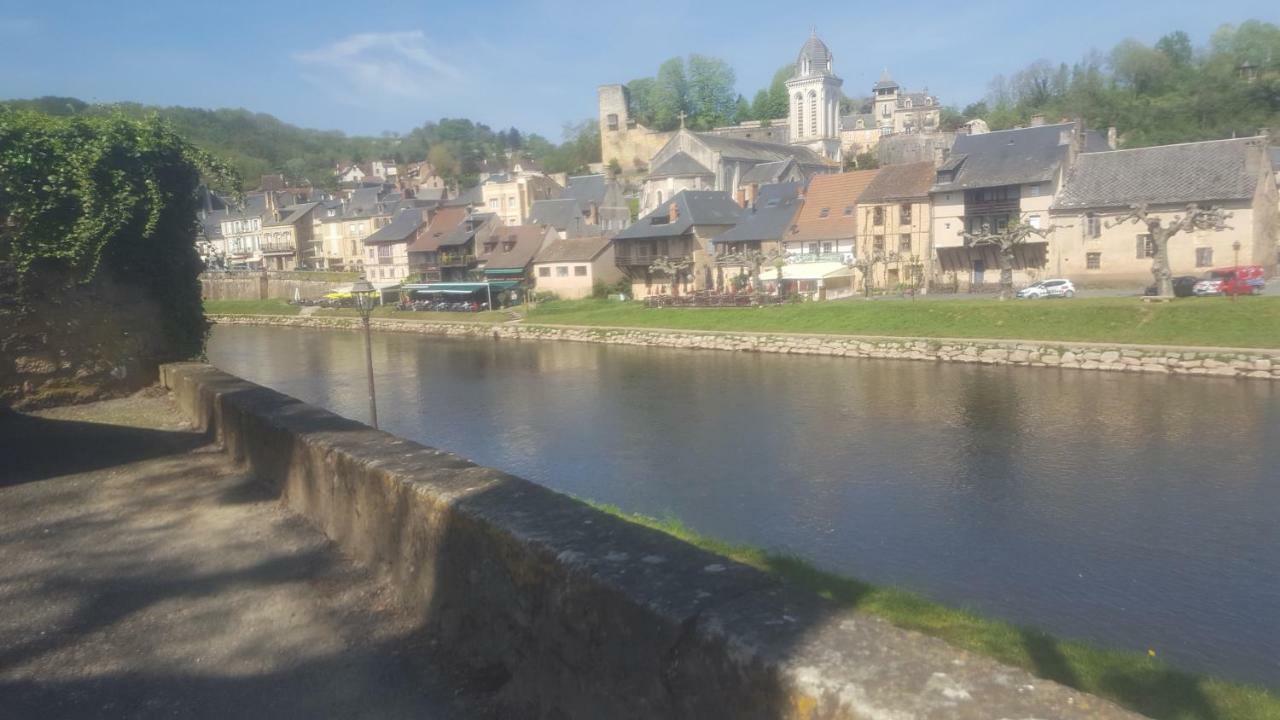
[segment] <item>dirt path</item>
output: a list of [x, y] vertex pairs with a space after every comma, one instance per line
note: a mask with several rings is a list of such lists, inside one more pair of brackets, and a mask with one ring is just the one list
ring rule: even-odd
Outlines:
[[131, 398], [28, 415], [0, 415], [0, 718], [156, 718], [229, 717], [298, 718], [467, 718], [487, 715], [483, 696], [455, 691], [416, 622], [393, 609], [385, 584], [340, 557], [322, 535], [281, 509], [271, 496], [188, 429], [168, 398], [151, 391]]

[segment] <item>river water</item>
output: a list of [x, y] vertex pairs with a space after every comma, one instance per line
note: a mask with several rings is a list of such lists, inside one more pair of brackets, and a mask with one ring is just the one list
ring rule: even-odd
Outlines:
[[[920, 592], [939, 601], [1101, 645], [1143, 652], [1150, 648], [1175, 665], [1280, 688], [1280, 383], [1057, 370], [640, 348], [568, 343], [450, 339], [404, 334], [374, 335], [374, 357], [382, 428], [574, 495], [654, 516], [674, 515], [700, 533], [798, 554], [827, 569]], [[209, 359], [222, 369], [355, 419], [368, 420], [363, 341], [357, 332], [218, 325], [209, 343]]]

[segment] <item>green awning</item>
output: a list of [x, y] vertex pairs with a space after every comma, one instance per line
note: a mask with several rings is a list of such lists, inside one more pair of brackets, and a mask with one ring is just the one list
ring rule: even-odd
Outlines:
[[506, 276], [523, 276], [525, 271], [524, 268], [485, 268], [483, 272], [485, 275]]
[[452, 282], [409, 284], [402, 286], [405, 291], [417, 293], [447, 293], [452, 294], [482, 292], [487, 290], [498, 291], [507, 290], [518, 286], [519, 282], [508, 280], [496, 280], [487, 282]]

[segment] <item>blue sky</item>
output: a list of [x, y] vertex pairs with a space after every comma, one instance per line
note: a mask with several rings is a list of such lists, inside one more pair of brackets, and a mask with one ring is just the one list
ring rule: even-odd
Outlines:
[[1073, 62], [1093, 48], [1104, 51], [1127, 36], [1150, 43], [1169, 30], [1184, 29], [1199, 46], [1218, 25], [1252, 18], [1280, 22], [1276, 1], [1197, 3], [1075, 0], [1067, 3], [1009, 2], [793, 3], [707, 0], [690, 3], [575, 2], [560, 0], [485, 3], [388, 0], [376, 3], [313, 0], [304, 3], [225, 0], [211, 2], [45, 1], [0, 0], [0, 98], [66, 95], [102, 102], [129, 100], [154, 104], [244, 108], [272, 114], [296, 125], [365, 134], [406, 130], [439, 117], [468, 117], [496, 128], [512, 126], [560, 140], [562, 123], [595, 116], [595, 86], [654, 74], [660, 61], [694, 51], [723, 58], [737, 70], [739, 91], [750, 99], [780, 65], [792, 61], [813, 25], [831, 48], [847, 94], [862, 94], [886, 65], [898, 81], [912, 90], [926, 87], [946, 104], [964, 105], [981, 97], [993, 75], [1012, 72], [1036, 59]]

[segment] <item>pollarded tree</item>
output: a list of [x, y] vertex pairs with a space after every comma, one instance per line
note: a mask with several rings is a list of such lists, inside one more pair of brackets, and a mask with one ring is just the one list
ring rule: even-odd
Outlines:
[[1226, 222], [1232, 215], [1216, 207], [1202, 208], [1197, 202], [1187, 205], [1186, 215], [1176, 216], [1166, 225], [1161, 217], [1151, 214], [1146, 204], [1134, 205], [1129, 212], [1107, 226], [1111, 227], [1129, 222], [1145, 224], [1151, 241], [1153, 262], [1152, 270], [1159, 297], [1174, 297], [1168, 250], [1169, 239], [1180, 233], [1205, 230], [1218, 231], [1230, 229]]
[[874, 251], [867, 255], [855, 258], [846, 264], [847, 267], [857, 270], [862, 274], [864, 289], [864, 296], [869, 297], [872, 284], [874, 270], [877, 265], [882, 264], [886, 261], [886, 257], [882, 251]]
[[784, 254], [777, 250], [772, 250], [767, 253], [759, 250], [746, 250], [741, 252], [722, 256], [721, 260], [730, 264], [737, 264], [750, 268], [753, 282], [753, 287], [756, 293], [762, 292], [762, 282], [761, 273], [764, 266], [768, 265], [772, 266], [775, 261], [780, 259], [785, 260]]
[[679, 296], [679, 283], [681, 278], [693, 264], [691, 258], [673, 258], [662, 256], [653, 261], [649, 267], [650, 271], [663, 273], [672, 279], [672, 296]]
[[1038, 228], [1028, 223], [1018, 220], [1008, 225], [1004, 231], [992, 233], [985, 223], [978, 233], [963, 232], [962, 236], [971, 247], [991, 246], [996, 250], [1000, 271], [1000, 300], [1005, 300], [1012, 292], [1014, 267], [1016, 263], [1018, 250], [1025, 245], [1033, 235], [1045, 239], [1057, 226]]

